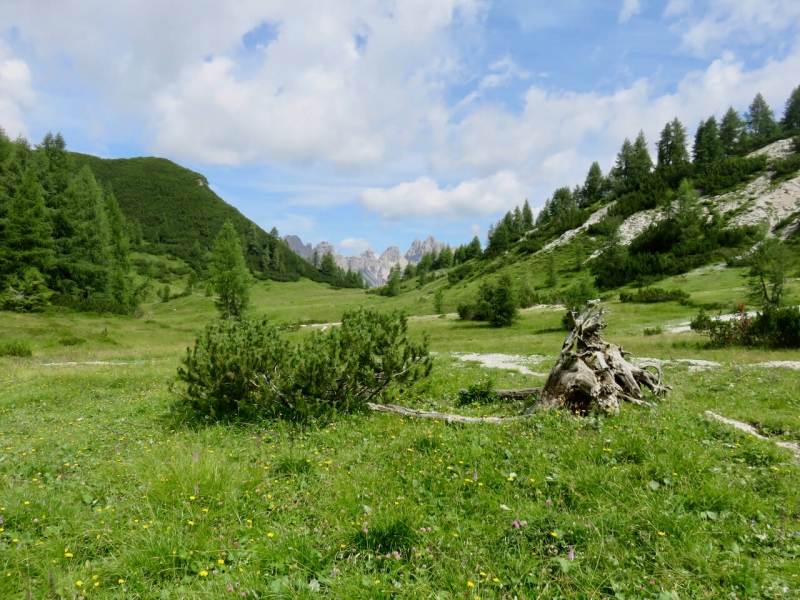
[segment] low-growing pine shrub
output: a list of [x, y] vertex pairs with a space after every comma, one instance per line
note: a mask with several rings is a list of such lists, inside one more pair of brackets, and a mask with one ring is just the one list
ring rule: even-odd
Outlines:
[[372, 310], [358, 309], [344, 314], [341, 325], [326, 332], [315, 332], [296, 345], [285, 339], [276, 327], [264, 321], [219, 321], [211, 323], [198, 335], [194, 347], [187, 349], [187, 354], [178, 370], [178, 392], [180, 400], [198, 415], [213, 418], [283, 418], [301, 421], [327, 417], [336, 413], [363, 410], [367, 402], [384, 397], [399, 386], [410, 385], [429, 375], [432, 365], [426, 338], [420, 345], [410, 341], [407, 332], [407, 316], [396, 311], [384, 314]]
[[691, 322], [691, 329], [709, 337], [711, 346], [724, 347], [733, 345], [744, 346], [762, 346], [777, 348], [800, 348], [800, 311], [795, 307], [766, 307], [753, 318], [741, 312], [729, 320], [713, 319], [702, 310]]
[[680, 304], [684, 305], [688, 303], [690, 295], [684, 291], [679, 289], [668, 290], [656, 287], [644, 288], [632, 293], [621, 293], [619, 297], [621, 302], [626, 303], [655, 303], [672, 301], [676, 301]]
[[468, 388], [459, 391], [456, 404], [461, 407], [471, 405], [484, 405], [497, 402], [500, 398], [493, 390], [494, 383], [492, 379], [487, 377], [481, 379], [478, 383], [470, 385]]

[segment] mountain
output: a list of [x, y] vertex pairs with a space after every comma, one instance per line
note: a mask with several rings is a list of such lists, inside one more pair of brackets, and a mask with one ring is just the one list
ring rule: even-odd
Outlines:
[[181, 258], [197, 269], [202, 269], [206, 262], [206, 256], [217, 234], [226, 220], [231, 220], [241, 240], [247, 244], [249, 265], [253, 271], [274, 280], [296, 280], [301, 276], [317, 281], [324, 281], [319, 271], [295, 252], [290, 244], [266, 232], [210, 189], [206, 177], [164, 158], [144, 157], [121, 159], [105, 159], [89, 155], [71, 152], [70, 155], [77, 169], [88, 166], [102, 186], [112, 190], [127, 221], [135, 226], [136, 236], [148, 243], [147, 252], [162, 254], [169, 253]]
[[370, 248], [356, 256], [347, 257], [337, 253], [333, 244], [324, 241], [313, 247], [311, 243], [304, 244], [301, 238], [295, 235], [286, 235], [283, 239], [294, 252], [307, 260], [311, 261], [315, 252], [320, 259], [326, 254], [332, 254], [336, 263], [342, 269], [361, 273], [362, 277], [373, 287], [384, 285], [388, 279], [391, 268], [398, 264], [403, 268], [410, 263], [416, 265], [427, 254], [441, 251], [447, 244], [437, 241], [432, 235], [422, 242], [416, 238], [404, 256], [397, 246], [390, 246], [378, 257]]

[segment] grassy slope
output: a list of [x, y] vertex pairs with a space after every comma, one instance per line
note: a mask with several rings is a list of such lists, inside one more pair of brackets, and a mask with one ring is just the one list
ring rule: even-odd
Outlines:
[[[212, 299], [197, 295], [147, 306], [142, 319], [71, 314], [20, 315], [2, 312], [0, 337], [29, 340], [35, 349], [32, 359], [0, 358], [0, 517], [0, 597], [42, 597], [49, 589], [50, 570], [62, 597], [216, 598], [242, 591], [262, 597], [411, 598], [426, 597], [533, 598], [586, 597], [658, 598], [663, 591], [681, 597], [797, 597], [800, 551], [800, 472], [786, 452], [701, 417], [706, 409], [759, 424], [784, 439], [800, 440], [800, 371], [744, 367], [765, 360], [796, 360], [796, 353], [754, 350], [704, 350], [694, 333], [642, 336], [644, 326], [685, 321], [697, 310], [677, 305], [623, 305], [611, 300], [607, 335], [642, 357], [715, 359], [722, 368], [697, 372], [678, 362], [665, 368], [675, 394], [655, 412], [630, 408], [617, 417], [578, 418], [565, 414], [545, 414], [514, 425], [462, 427], [376, 415], [347, 417], [327, 427], [299, 429], [290, 425], [183, 427], [171, 416], [168, 385], [184, 347], [214, 313]], [[427, 331], [438, 356], [433, 378], [404, 399], [413, 406], [453, 409], [454, 392], [490, 372], [499, 386], [536, 386], [544, 376], [483, 369], [448, 353], [473, 351], [545, 356], [530, 368], [546, 373], [561, 345], [560, 311], [538, 310], [525, 313], [512, 328], [498, 332], [481, 324], [434, 318], [411, 322], [414, 335]], [[258, 283], [253, 293], [255, 310], [279, 321], [336, 321], [344, 309], [361, 304], [431, 313], [430, 294], [444, 279], [391, 300], [351, 290], [336, 290], [304, 280], [299, 283]], [[675, 282], [702, 301], [731, 304], [742, 297], [742, 270], [702, 271]], [[446, 291], [446, 310], [477, 284]], [[513, 406], [458, 408], [467, 413], [504, 413]], [[510, 265], [521, 276], [538, 277], [533, 262]], [[124, 364], [44, 365], [102, 360]]]

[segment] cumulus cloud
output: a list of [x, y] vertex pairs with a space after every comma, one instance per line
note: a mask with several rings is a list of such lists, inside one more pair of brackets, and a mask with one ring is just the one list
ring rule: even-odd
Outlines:
[[506, 168], [525, 175], [525, 181], [534, 181], [538, 187], [523, 187], [524, 192], [537, 199], [544, 199], [534, 192], [550, 193], [554, 187], [581, 182], [592, 160], [598, 160], [607, 169], [625, 137], [633, 139], [642, 128], [651, 144], [655, 144], [663, 124], [677, 115], [692, 132], [698, 122], [714, 113], [721, 115], [730, 104], [739, 109], [745, 108], [759, 91], [778, 110], [795, 85], [800, 68], [800, 48], [781, 60], [770, 60], [758, 69], [750, 69], [732, 53], [725, 53], [703, 70], [691, 72], [684, 77], [673, 92], [657, 95], [652, 84], [646, 77], [612, 93], [556, 91], [533, 85], [526, 92], [524, 109], [517, 116], [497, 107], [484, 107], [469, 114], [460, 123], [449, 126], [446, 141], [435, 151], [434, 160], [440, 169], [465, 168], [485, 175]]
[[498, 211], [508, 209], [519, 203], [521, 186], [515, 174], [509, 171], [501, 171], [489, 177], [465, 181], [454, 187], [441, 188], [436, 181], [427, 177], [421, 177], [413, 182], [403, 183], [387, 189], [369, 188], [362, 192], [360, 199], [363, 206], [388, 220], [415, 218], [444, 217], [450, 219], [464, 219], [479, 215], [488, 215]]
[[676, 28], [682, 32], [683, 44], [696, 53], [705, 54], [709, 45], [734, 39], [751, 43], [762, 43], [781, 31], [797, 31], [800, 24], [800, 2], [793, 0], [709, 0], [703, 12], [693, 11], [692, 0], [671, 0], [664, 11], [666, 16], [683, 16]]
[[340, 251], [348, 253], [350, 255], [359, 254], [371, 248], [371, 244], [366, 239], [360, 238], [351, 238], [347, 238], [341, 241], [339, 245]]
[[24, 111], [33, 105], [35, 97], [32, 85], [32, 77], [31, 72], [26, 62], [14, 56], [6, 44], [0, 39], [0, 125], [9, 137], [14, 138], [20, 135], [27, 135], [27, 130], [23, 116]]
[[642, 8], [641, 4], [641, 0], [623, 0], [623, 5], [619, 15], [618, 20], [620, 23], [624, 23], [634, 16], [640, 13]]

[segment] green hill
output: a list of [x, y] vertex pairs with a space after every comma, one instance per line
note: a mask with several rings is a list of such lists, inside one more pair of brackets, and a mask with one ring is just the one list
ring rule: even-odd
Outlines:
[[70, 153], [77, 168], [88, 166], [102, 185], [111, 188], [126, 218], [131, 225], [131, 237], [147, 243], [147, 252], [153, 254], [171, 254], [181, 258], [200, 271], [206, 262], [205, 254], [225, 221], [230, 219], [242, 239], [246, 241], [247, 259], [251, 269], [269, 279], [282, 280], [295, 280], [302, 276], [318, 281], [326, 280], [319, 270], [297, 255], [274, 233], [270, 235], [209, 189], [206, 177], [163, 158], [147, 157], [124, 159], [105, 159], [78, 153]]

